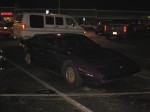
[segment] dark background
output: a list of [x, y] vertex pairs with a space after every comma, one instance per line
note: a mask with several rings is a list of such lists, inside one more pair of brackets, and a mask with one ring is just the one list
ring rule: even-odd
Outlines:
[[[139, 11], [150, 11], [150, 7], [148, 1], [148, 0], [115, 0], [60, 0], [60, 7], [64, 9], [64, 8], [68, 8], [75, 9], [75, 8], [82, 9], [91, 9], [106, 10], [122, 10]], [[12, 7], [17, 6], [19, 8], [58, 8], [59, 6], [58, 7], [59, 0], [23, 0], [0, 0], [0, 7]]]

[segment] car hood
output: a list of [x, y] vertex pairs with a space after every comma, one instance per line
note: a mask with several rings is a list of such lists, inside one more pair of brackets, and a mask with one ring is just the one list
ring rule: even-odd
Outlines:
[[83, 60], [89, 63], [90, 64], [94, 65], [95, 67], [98, 63], [98, 65], [101, 64], [108, 63], [112, 63], [113, 61], [117, 61], [122, 59], [124, 58], [122, 54], [122, 57], [121, 54], [119, 55], [120, 54], [112, 50], [104, 48], [98, 49], [94, 49], [90, 48], [88, 49], [81, 49], [75, 52], [72, 52], [73, 55], [78, 57]]
[[122, 74], [126, 75], [131, 74], [132, 74], [136, 73], [140, 71], [140, 69], [139, 65], [129, 58], [123, 54], [115, 50], [104, 48], [97, 49], [93, 49], [89, 48], [90, 49], [82, 49], [72, 52], [69, 53], [72, 55], [74, 55], [72, 56], [81, 60], [90, 66], [97, 69], [100, 73], [104, 74], [107, 78], [109, 78]]

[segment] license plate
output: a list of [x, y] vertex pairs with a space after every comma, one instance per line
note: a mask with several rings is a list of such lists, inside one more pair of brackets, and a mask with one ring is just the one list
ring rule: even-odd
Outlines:
[[117, 35], [117, 32], [113, 32], [113, 35]]
[[4, 27], [4, 29], [7, 29], [7, 27]]

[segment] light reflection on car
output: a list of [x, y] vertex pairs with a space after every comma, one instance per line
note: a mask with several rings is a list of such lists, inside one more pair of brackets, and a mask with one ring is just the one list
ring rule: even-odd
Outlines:
[[1, 48], [0, 49], [0, 74], [2, 74], [5, 68], [5, 60], [3, 52]]
[[83, 35], [79, 34], [42, 34], [40, 35], [36, 35], [30, 39], [21, 42], [20, 45], [21, 49], [23, 49], [24, 53], [24, 59], [26, 64], [30, 66], [33, 62], [34, 63], [41, 65], [48, 70], [52, 70], [64, 77], [64, 78], [69, 86], [76, 87], [80, 87], [84, 82], [89, 83], [93, 85], [97, 85], [104, 84], [119, 77], [130, 76], [140, 71], [140, 66], [135, 62], [128, 57], [121, 53], [112, 49], [104, 48], [103, 48], [98, 44], [97, 44], [87, 37]]

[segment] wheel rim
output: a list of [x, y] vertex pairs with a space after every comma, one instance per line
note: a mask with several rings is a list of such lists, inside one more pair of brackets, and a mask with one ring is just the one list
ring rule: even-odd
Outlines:
[[68, 67], [66, 70], [66, 78], [69, 83], [73, 83], [75, 80], [75, 72], [73, 68], [74, 67]]
[[31, 62], [30, 54], [28, 52], [25, 56], [25, 62], [28, 64], [32, 63]]

